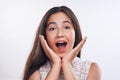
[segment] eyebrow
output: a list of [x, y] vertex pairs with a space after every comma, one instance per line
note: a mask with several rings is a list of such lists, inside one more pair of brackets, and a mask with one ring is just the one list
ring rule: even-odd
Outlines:
[[[58, 25], [57, 24], [56, 22], [51, 22], [46, 25], [48, 26], [52, 24]], [[62, 22], [63, 23], [67, 23], [71, 24], [71, 22], [67, 20]]]
[[70, 23], [71, 25], [71, 22], [67, 20], [62, 22], [65, 23]]
[[46, 25], [49, 26], [51, 24], [55, 24], [56, 26], [56, 22], [51, 22]]

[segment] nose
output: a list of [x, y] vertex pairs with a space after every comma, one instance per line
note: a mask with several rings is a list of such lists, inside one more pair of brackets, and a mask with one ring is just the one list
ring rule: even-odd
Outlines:
[[58, 38], [63, 37], [64, 37], [63, 31], [60, 29], [59, 28], [57, 35]]

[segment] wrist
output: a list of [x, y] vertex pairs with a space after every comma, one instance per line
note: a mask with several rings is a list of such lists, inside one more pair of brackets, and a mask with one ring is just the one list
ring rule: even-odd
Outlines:
[[71, 62], [70, 62], [63, 60], [62, 59], [61, 65], [63, 68], [67, 67], [65, 68], [71, 67]]
[[60, 66], [61, 68], [61, 60], [60, 62], [56, 62], [51, 65], [55, 66]]
[[59, 64], [57, 65], [61, 64], [61, 59], [60, 58], [56, 58], [56, 59], [51, 60], [52, 64]]
[[61, 61], [62, 65], [70, 65], [71, 64], [71, 60], [70, 62], [67, 58], [63, 58]]

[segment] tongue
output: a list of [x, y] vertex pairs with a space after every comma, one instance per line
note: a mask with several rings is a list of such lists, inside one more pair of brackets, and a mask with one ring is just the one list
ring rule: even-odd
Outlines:
[[60, 45], [57, 45], [58, 50], [59, 48], [59, 52], [64, 52], [65, 48], [66, 45], [64, 44], [59, 44]]

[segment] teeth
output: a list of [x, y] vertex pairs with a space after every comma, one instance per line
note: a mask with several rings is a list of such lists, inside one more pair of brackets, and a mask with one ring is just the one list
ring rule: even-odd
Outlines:
[[57, 42], [60, 43], [65, 43], [63, 42]]

